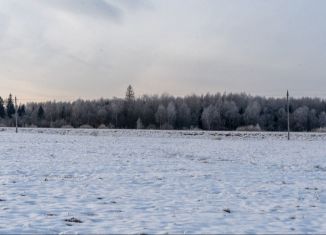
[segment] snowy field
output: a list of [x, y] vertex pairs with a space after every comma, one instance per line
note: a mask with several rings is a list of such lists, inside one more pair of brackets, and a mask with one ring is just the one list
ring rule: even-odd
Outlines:
[[285, 133], [254, 133], [185, 131], [77, 130], [22, 129], [19, 134], [15, 134], [13, 129], [0, 129], [0, 233], [177, 233], [326, 233], [326, 136], [322, 134], [295, 134], [292, 141], [287, 142]]

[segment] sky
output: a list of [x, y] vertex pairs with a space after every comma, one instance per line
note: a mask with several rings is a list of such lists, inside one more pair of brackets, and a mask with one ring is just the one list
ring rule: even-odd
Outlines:
[[288, 88], [293, 96], [309, 96], [326, 98], [326, 0], [121, 0], [0, 0], [0, 95], [5, 97], [11, 92], [21, 100], [71, 100], [79, 98], [89, 99], [119, 97], [123, 97], [127, 87], [130, 83], [134, 88], [136, 95], [166, 93], [177, 96], [222, 92], [244, 92], [256, 95], [282, 97]]

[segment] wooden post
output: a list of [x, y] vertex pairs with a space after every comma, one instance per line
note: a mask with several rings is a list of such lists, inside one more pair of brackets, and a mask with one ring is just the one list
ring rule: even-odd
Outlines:
[[289, 91], [287, 91], [287, 118], [288, 132], [288, 140], [290, 140], [290, 113], [289, 98]]
[[16, 129], [16, 133], [18, 133], [18, 115], [17, 110], [18, 112], [17, 108], [18, 110], [17, 103], [17, 99], [15, 96], [15, 115]]

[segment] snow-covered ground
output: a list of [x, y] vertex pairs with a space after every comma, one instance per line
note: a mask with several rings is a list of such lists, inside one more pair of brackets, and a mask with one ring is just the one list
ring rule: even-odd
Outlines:
[[254, 133], [186, 131], [76, 130], [22, 129], [19, 134], [15, 134], [13, 129], [0, 129], [0, 233], [157, 233], [322, 233], [326, 234], [326, 136], [322, 134], [294, 134], [290, 142], [286, 141], [286, 133]]

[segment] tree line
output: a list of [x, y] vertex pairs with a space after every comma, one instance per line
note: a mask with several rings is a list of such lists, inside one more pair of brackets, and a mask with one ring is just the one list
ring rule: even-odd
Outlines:
[[[14, 118], [17, 107], [18, 122], [20, 127], [83, 128], [118, 128], [141, 129], [179, 129], [228, 130], [250, 130], [287, 131], [287, 105], [286, 98], [269, 98], [249, 95], [244, 93], [236, 94], [221, 94], [191, 95], [183, 97], [176, 97], [165, 94], [161, 95], [146, 95], [136, 98], [133, 88], [129, 86], [126, 92], [125, 98], [119, 98], [92, 100], [78, 100], [71, 102], [32, 102], [15, 107], [12, 94], [5, 100], [0, 97], [0, 126], [15, 126]], [[290, 117], [291, 129], [295, 131], [310, 131], [326, 127], [326, 101], [319, 98], [291, 98], [290, 103]]]

